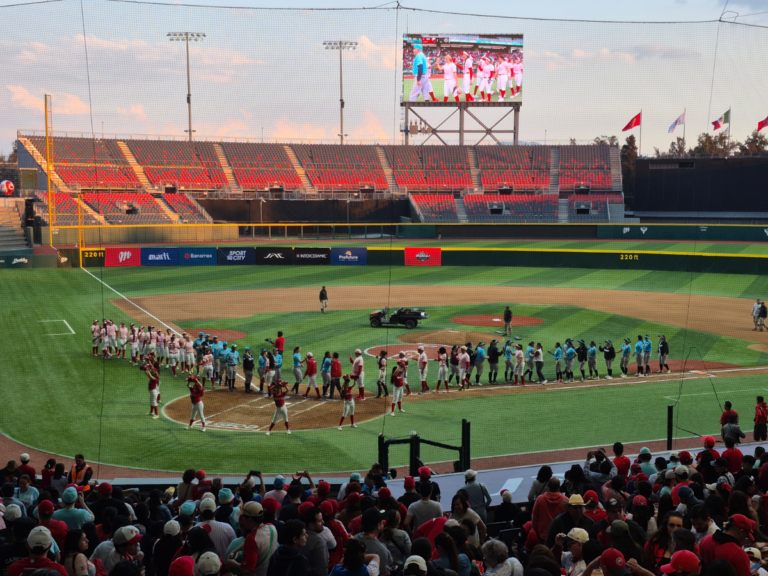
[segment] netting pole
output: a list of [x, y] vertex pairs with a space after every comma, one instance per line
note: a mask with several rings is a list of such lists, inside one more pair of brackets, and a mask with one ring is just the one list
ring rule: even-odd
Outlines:
[[383, 434], [378, 434], [378, 461], [385, 473], [388, 474], [389, 468], [389, 447], [387, 442]]
[[467, 419], [462, 419], [461, 453], [460, 464], [463, 472], [471, 468], [471, 454], [470, 450], [471, 440], [471, 424]]
[[420, 466], [420, 438], [418, 434], [414, 432], [409, 439], [409, 475], [414, 477], [418, 476], [418, 470]]
[[674, 405], [668, 405], [667, 414], [667, 450], [672, 450], [673, 442], [673, 417]]

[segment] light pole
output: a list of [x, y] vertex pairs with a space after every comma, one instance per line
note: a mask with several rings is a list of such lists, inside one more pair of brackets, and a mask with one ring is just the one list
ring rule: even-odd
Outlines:
[[340, 132], [338, 135], [340, 138], [340, 143], [344, 145], [344, 137], [347, 136], [344, 132], [344, 113], [343, 84], [343, 60], [342, 56], [344, 51], [350, 51], [357, 50], [358, 42], [346, 41], [324, 41], [323, 44], [326, 50], [339, 50], [340, 74]]
[[172, 32], [167, 34], [168, 40], [173, 41], [185, 42], [186, 48], [186, 62], [187, 84], [188, 124], [188, 129], [189, 141], [191, 142], [193, 138], [192, 121], [191, 94], [190, 69], [189, 50], [189, 41], [202, 42], [206, 39], [206, 33], [192, 32]]

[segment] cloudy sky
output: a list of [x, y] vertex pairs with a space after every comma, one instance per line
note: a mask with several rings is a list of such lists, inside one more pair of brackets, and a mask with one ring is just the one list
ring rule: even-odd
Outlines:
[[[723, 23], [716, 22], [725, 8], [723, 0], [648, 0], [642, 3], [595, 0], [576, 2], [569, 0], [459, 2], [426, 0], [405, 5], [423, 10], [477, 13], [470, 15], [380, 8], [364, 10], [366, 3], [348, 1], [265, 0], [257, 6], [242, 0], [206, 0], [200, 3], [148, 4], [103, 0], [81, 0], [69, 0], [26, 6], [0, 0], [4, 30], [0, 40], [0, 151], [8, 152], [18, 130], [43, 130], [43, 94], [53, 94], [55, 130], [67, 132], [183, 136], [186, 125], [184, 44], [167, 41], [168, 31], [206, 32], [207, 41], [192, 45], [191, 58], [194, 127], [199, 137], [333, 140], [338, 133], [338, 55], [323, 49], [323, 40], [358, 40], [360, 51], [344, 55], [345, 131], [352, 139], [384, 142], [400, 139], [401, 115], [400, 50], [402, 33], [523, 33], [525, 38], [525, 76], [520, 138], [525, 141], [587, 140], [601, 134], [618, 134], [632, 116], [643, 109], [643, 152], [650, 153], [654, 145], [666, 150], [672, 138], [666, 129], [686, 108], [688, 138], [712, 127], [710, 123], [731, 106], [734, 138], [744, 138], [768, 112], [768, 81], [762, 72], [768, 42], [768, 4], [763, 0], [729, 0]], [[447, 113], [432, 109], [428, 117], [439, 124]], [[495, 114], [482, 114], [480, 119], [493, 123]], [[310, 10], [330, 6], [341, 10]], [[289, 2], [293, 10], [280, 10]]]

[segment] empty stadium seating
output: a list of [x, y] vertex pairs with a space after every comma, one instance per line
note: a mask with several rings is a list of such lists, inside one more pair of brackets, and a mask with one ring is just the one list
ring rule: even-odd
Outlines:
[[588, 186], [593, 190], [611, 190], [612, 184], [608, 147], [591, 145], [577, 146], [561, 146], [559, 178], [559, 190], [573, 190], [575, 186], [582, 185]]
[[[607, 203], [614, 203], [623, 204], [623, 199], [621, 195], [615, 194], [598, 194], [580, 195], [574, 194], [568, 197], [569, 214], [568, 215], [569, 222], [609, 222]], [[588, 210], [588, 214], [584, 212]]]
[[293, 170], [261, 168], [233, 168], [233, 173], [238, 183], [242, 188], [246, 189], [267, 188], [274, 185], [282, 186], [285, 190], [292, 190], [302, 186], [302, 182], [298, 175]]
[[467, 148], [459, 146], [386, 146], [385, 150], [390, 161], [397, 185], [411, 190], [458, 191], [472, 186]]
[[76, 185], [81, 187], [90, 188], [136, 188], [140, 186], [140, 182], [130, 166], [77, 166], [57, 165], [56, 171], [66, 185], [72, 186]]
[[418, 208], [423, 221], [431, 223], [458, 222], [454, 197], [451, 195], [429, 194], [423, 195], [412, 195], [411, 197], [414, 203]]
[[550, 148], [542, 146], [477, 146], [478, 167], [481, 171], [481, 184], [485, 190], [496, 190], [500, 187], [512, 187], [516, 190], [540, 190], [549, 188], [549, 162]]
[[303, 166], [310, 181], [318, 190], [355, 190], [364, 185], [369, 185], [381, 190], [388, 189], [388, 183], [374, 146], [350, 145], [325, 145], [321, 146], [305, 145], [296, 145], [292, 147]]
[[[466, 212], [470, 222], [510, 222], [514, 223], [535, 222], [557, 222], [558, 214], [558, 196], [553, 194], [539, 195], [497, 195], [486, 194], [482, 195], [466, 195], [463, 199]], [[502, 214], [490, 214], [490, 208], [491, 203], [504, 210]]]
[[201, 189], [220, 188], [228, 185], [227, 179], [220, 165], [213, 144], [209, 142], [194, 142], [163, 140], [127, 140], [126, 143], [138, 163], [144, 167], [144, 171], [151, 184], [175, 184], [183, 188]]
[[153, 184], [176, 184], [184, 188], [208, 189], [226, 186], [227, 182], [226, 177], [221, 169], [215, 170], [202, 167], [176, 168], [152, 167], [145, 167], [144, 172], [148, 179]]
[[[127, 165], [127, 160], [118, 146], [116, 140], [104, 139], [105, 140], [82, 138], [54, 137], [53, 156], [54, 165], [67, 164], [92, 164], [115, 165]], [[46, 158], [46, 140], [42, 137], [30, 137], [29, 139], [35, 146], [42, 156]]]
[[207, 222], [209, 221], [205, 214], [200, 210], [196, 204], [189, 199], [186, 194], [180, 193], [173, 193], [169, 194], [165, 194], [163, 198], [174, 212], [178, 214], [185, 222]]
[[87, 193], [82, 195], [83, 200], [97, 213], [106, 214], [125, 214], [126, 209], [133, 206], [139, 209], [142, 215], [147, 214], [157, 214], [164, 215], [162, 208], [150, 194], [142, 193]]
[[[84, 225], [98, 225], [99, 223], [95, 218], [83, 210], [78, 216], [78, 206], [76, 200], [68, 194], [62, 193], [54, 193], [55, 205], [55, 225], [64, 226], [78, 225], [81, 218]], [[42, 225], [48, 225], [49, 221], [48, 206], [48, 198], [46, 193], [36, 193], [35, 212], [40, 218]]]
[[248, 143], [225, 143], [221, 145], [238, 183], [243, 189], [266, 188], [273, 185], [279, 185], [287, 189], [295, 189], [302, 186], [301, 180], [295, 171], [286, 151], [284, 145], [276, 144]]

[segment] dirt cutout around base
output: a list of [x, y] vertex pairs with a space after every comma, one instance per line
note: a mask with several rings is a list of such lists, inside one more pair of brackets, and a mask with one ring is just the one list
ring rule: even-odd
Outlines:
[[[486, 327], [494, 327], [503, 330], [504, 327], [503, 316], [499, 315], [468, 315], [464, 316], [454, 317], [449, 320], [453, 323], [463, 325]], [[543, 324], [544, 320], [539, 318], [523, 316], [513, 316], [511, 326], [516, 327], [532, 326], [536, 325]]]
[[187, 329], [188, 334], [197, 334], [200, 332], [211, 335], [211, 337], [216, 336], [218, 337], [219, 342], [227, 342], [239, 340], [246, 338], [247, 334], [239, 331], [227, 329], [205, 328], [194, 328], [192, 329]]

